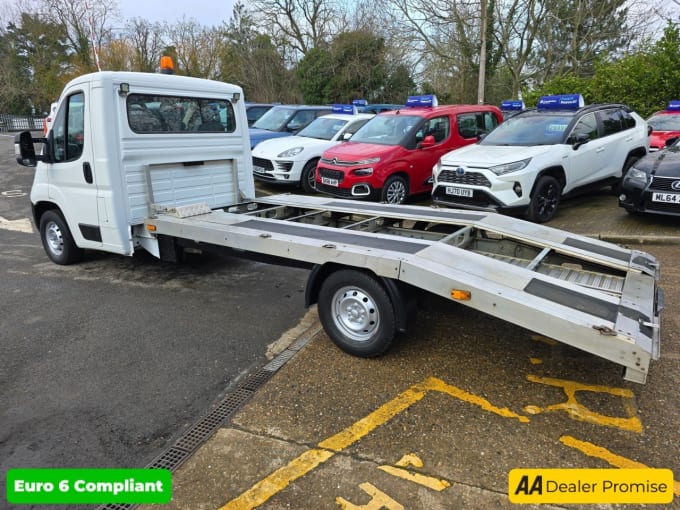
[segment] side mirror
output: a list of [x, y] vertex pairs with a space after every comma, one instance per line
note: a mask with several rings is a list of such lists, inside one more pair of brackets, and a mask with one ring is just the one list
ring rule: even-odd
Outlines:
[[46, 138], [33, 138], [30, 131], [24, 131], [15, 135], [15, 154], [17, 163], [23, 166], [34, 167], [37, 165], [37, 161], [49, 161], [49, 156], [44, 154], [40, 155], [36, 155], [34, 144], [37, 143], [47, 144], [43, 152], [50, 153], [47, 146], [48, 142]]
[[590, 141], [590, 137], [589, 135], [585, 133], [581, 133], [576, 136], [572, 146], [573, 150], [576, 150], [581, 146], [589, 142]]
[[342, 135], [342, 141], [348, 141], [351, 139], [352, 135], [352, 133], [347, 132]]
[[424, 137], [423, 141], [418, 144], [418, 148], [423, 149], [431, 147], [435, 145], [435, 139], [433, 135], [428, 135]]

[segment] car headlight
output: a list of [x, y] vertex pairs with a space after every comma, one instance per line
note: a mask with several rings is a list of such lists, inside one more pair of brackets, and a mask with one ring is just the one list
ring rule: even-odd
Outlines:
[[626, 175], [626, 180], [631, 180], [643, 184], [647, 184], [648, 175], [647, 173], [638, 169], [631, 167], [628, 171]]
[[354, 175], [362, 177], [367, 176], [371, 176], [373, 173], [373, 168], [370, 167], [368, 168], [357, 169], [352, 172]]
[[277, 155], [277, 157], [282, 158], [287, 158], [295, 156], [302, 152], [304, 149], [304, 147], [296, 147], [287, 150]]
[[368, 165], [376, 163], [380, 161], [380, 157], [373, 157], [375, 158], [370, 158], [356, 161], [354, 164], [359, 165]]
[[527, 159], [509, 163], [493, 166], [488, 169], [498, 176], [524, 169], [530, 162], [532, 158], [527, 158]]

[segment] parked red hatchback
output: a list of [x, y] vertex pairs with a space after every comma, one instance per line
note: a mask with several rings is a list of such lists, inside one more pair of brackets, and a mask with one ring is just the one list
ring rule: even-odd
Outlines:
[[500, 109], [490, 105], [448, 105], [438, 106], [434, 96], [411, 96], [403, 108], [382, 113], [373, 118], [354, 134], [350, 140], [325, 151], [317, 167], [316, 176], [316, 191], [344, 198], [365, 199], [397, 204], [402, 202], [411, 195], [430, 192], [432, 188], [432, 169], [442, 155], [454, 149], [477, 142], [480, 137], [495, 128], [503, 119]]

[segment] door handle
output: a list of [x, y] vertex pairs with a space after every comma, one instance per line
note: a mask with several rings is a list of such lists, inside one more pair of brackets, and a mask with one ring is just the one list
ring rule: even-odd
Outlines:
[[605, 149], [604, 147], [603, 147], [599, 147], [601, 148], [596, 149], [596, 153], [600, 153], [606, 150]]
[[89, 184], [93, 184], [93, 175], [90, 163], [88, 162], [84, 162], [83, 165], [83, 173], [85, 181]]

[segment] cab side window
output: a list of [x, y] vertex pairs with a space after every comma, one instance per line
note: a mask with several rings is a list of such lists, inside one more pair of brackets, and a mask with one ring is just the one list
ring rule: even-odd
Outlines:
[[82, 155], [84, 142], [84, 93], [80, 92], [68, 97], [57, 114], [52, 129], [53, 132], [54, 162], [64, 162], [77, 160]]

